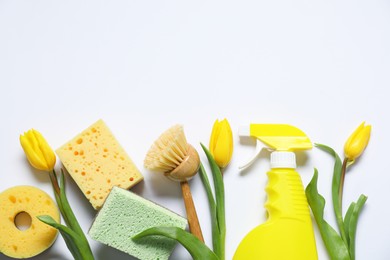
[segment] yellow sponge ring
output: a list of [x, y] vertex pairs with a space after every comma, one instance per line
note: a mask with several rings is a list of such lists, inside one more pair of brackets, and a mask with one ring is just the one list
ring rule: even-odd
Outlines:
[[[30, 186], [17, 186], [6, 190], [0, 194], [0, 252], [8, 256], [15, 258], [25, 258], [32, 257], [39, 254], [49, 248], [53, 243], [57, 237], [58, 231], [42, 222], [36, 216], [45, 215], [49, 215], [59, 223], [60, 217], [58, 209], [56, 205], [49, 195], [40, 189]], [[18, 229], [15, 224], [15, 216], [21, 212], [25, 212], [31, 216], [31, 225], [28, 229], [23, 231]]]

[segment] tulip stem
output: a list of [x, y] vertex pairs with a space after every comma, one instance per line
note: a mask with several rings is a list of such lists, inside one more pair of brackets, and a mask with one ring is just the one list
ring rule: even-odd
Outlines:
[[346, 157], [343, 161], [342, 167], [341, 170], [341, 175], [339, 187], [339, 202], [340, 210], [342, 213], [342, 206], [343, 190], [345, 177], [346, 171], [348, 160]]
[[213, 240], [216, 240], [220, 245], [215, 248], [215, 252], [221, 260], [225, 260], [225, 244], [226, 232], [225, 209], [225, 198], [223, 177], [221, 171], [219, 167], [216, 163], [213, 156], [205, 146], [201, 143], [202, 148], [204, 151], [209, 162], [213, 178], [215, 195], [215, 205], [216, 209], [215, 213], [212, 213], [212, 217], [216, 218], [213, 224], [217, 226], [218, 234], [213, 233], [218, 236], [216, 237], [213, 236]]
[[320, 148], [334, 157], [335, 161], [333, 172], [332, 185], [332, 199], [334, 212], [341, 237], [344, 242], [347, 243], [347, 238], [345, 232], [344, 225], [344, 221], [342, 215], [342, 207], [340, 202], [342, 201], [342, 196], [343, 192], [342, 191], [343, 187], [344, 179], [345, 171], [345, 169], [343, 173], [343, 164], [340, 158], [336, 152], [332, 148], [325, 145], [320, 144], [316, 144], [316, 147]]
[[49, 172], [50, 179], [54, 190], [57, 196], [58, 195], [59, 197], [60, 193], [60, 188], [58, 182], [58, 181], [55, 170], [54, 171], [54, 168], [52, 172]]
[[[67, 226], [75, 235], [68, 239], [73, 240], [69, 242], [67, 237], [66, 241], [67, 245], [69, 249], [75, 258], [76, 259], [84, 260], [89, 259], [93, 260], [94, 258], [89, 244], [87, 239], [76, 218], [71, 208], [66, 195], [65, 190], [65, 177], [63, 172], [61, 169], [60, 182], [59, 184], [58, 180], [57, 175], [54, 169], [49, 174], [50, 178], [54, 191], [55, 198], [58, 206]], [[64, 231], [62, 226], [51, 221], [48, 222], [42, 221], [58, 229], [64, 237]], [[75, 257], [80, 254], [83, 256], [81, 257]], [[66, 233], [65, 231], [65, 236], [67, 236]]]

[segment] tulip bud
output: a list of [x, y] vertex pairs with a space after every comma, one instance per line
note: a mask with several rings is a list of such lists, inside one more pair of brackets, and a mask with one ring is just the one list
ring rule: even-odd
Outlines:
[[359, 157], [362, 154], [368, 143], [370, 138], [371, 129], [371, 125], [365, 125], [364, 121], [352, 134], [348, 139], [346, 143], [345, 142], [344, 150], [345, 156], [349, 161], [353, 161]]
[[231, 128], [228, 121], [225, 119], [221, 121], [216, 120], [213, 127], [209, 147], [210, 153], [213, 155], [214, 159], [218, 166], [222, 168], [226, 167], [229, 163], [231, 159], [233, 151], [233, 138]]
[[53, 151], [44, 138], [37, 130], [32, 129], [24, 133], [24, 135], [20, 135], [20, 142], [23, 149], [26, 155], [28, 160], [33, 167], [39, 170], [49, 171], [53, 171], [56, 161], [56, 157]]

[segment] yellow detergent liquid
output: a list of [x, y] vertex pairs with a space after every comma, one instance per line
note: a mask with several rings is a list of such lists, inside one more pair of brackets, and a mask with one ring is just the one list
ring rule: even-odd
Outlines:
[[268, 213], [268, 220], [254, 229], [246, 235], [239, 245], [233, 258], [235, 260], [318, 260], [313, 227], [309, 208], [300, 176], [295, 170], [295, 155], [292, 150], [307, 149], [311, 148], [311, 142], [303, 132], [296, 128], [288, 125], [278, 125], [258, 124], [250, 127], [250, 136], [256, 137], [272, 149], [277, 151], [271, 152], [271, 170], [267, 173], [269, 180], [266, 189], [268, 197], [265, 207]]

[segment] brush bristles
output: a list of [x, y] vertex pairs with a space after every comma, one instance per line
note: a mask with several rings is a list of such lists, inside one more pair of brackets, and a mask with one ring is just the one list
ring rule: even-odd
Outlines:
[[144, 161], [145, 168], [156, 171], [170, 172], [180, 165], [188, 154], [188, 146], [182, 125], [175, 125], [169, 129], [164, 132], [154, 143], [149, 150]]

